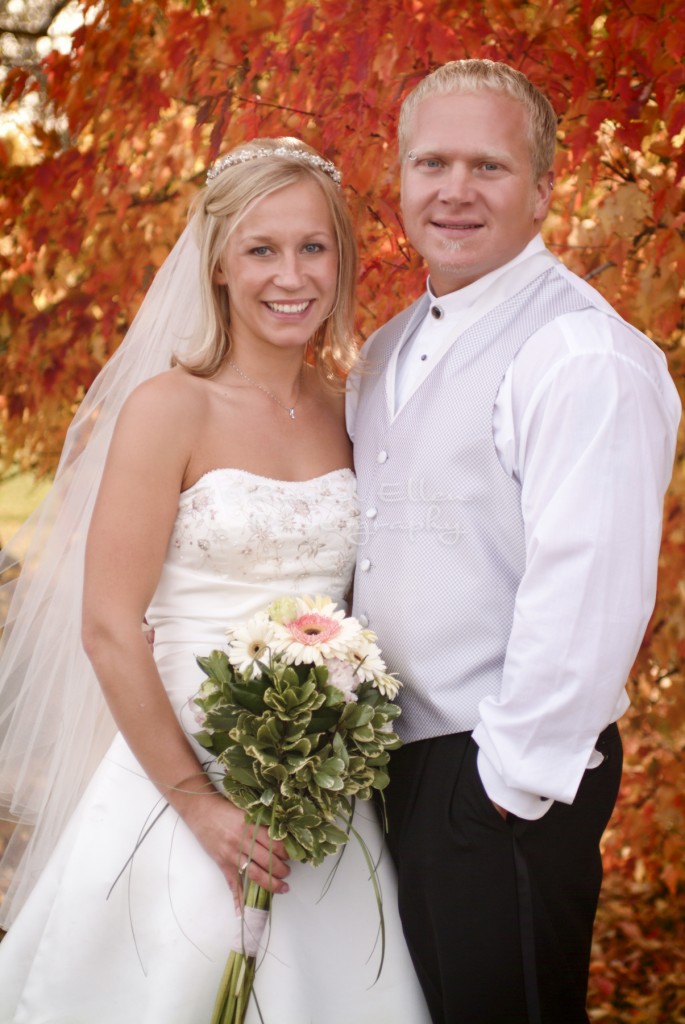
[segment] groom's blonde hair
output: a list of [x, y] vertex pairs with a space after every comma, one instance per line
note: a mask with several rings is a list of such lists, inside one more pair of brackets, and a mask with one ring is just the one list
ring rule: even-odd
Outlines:
[[419, 104], [429, 96], [479, 92], [486, 89], [506, 95], [520, 102], [526, 110], [528, 121], [528, 137], [533, 175], [536, 180], [551, 170], [554, 161], [557, 125], [557, 116], [550, 102], [529, 80], [523, 73], [503, 63], [484, 59], [465, 59], [448, 62], [427, 76], [407, 95], [401, 106], [398, 129], [400, 160], [404, 163], [409, 145], [409, 136]]

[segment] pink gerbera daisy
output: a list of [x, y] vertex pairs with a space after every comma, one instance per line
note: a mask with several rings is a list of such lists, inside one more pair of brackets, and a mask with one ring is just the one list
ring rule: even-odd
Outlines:
[[296, 619], [286, 624], [285, 628], [289, 631], [294, 640], [303, 644], [313, 646], [329, 642], [341, 632], [341, 625], [333, 619], [315, 612], [311, 612], [303, 615]]
[[313, 664], [323, 664], [325, 659], [345, 655], [353, 639], [357, 638], [360, 628], [355, 620], [346, 618], [343, 611], [337, 610], [332, 602], [328, 602], [324, 607], [309, 608], [296, 618], [286, 622], [274, 624], [274, 635], [273, 650], [282, 655], [287, 662], [294, 664], [306, 663]]

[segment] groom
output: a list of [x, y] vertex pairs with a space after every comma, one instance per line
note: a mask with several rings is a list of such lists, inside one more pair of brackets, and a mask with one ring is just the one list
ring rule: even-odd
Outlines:
[[557, 119], [551, 105], [519, 71], [487, 60], [448, 63], [422, 81], [403, 103], [399, 129], [403, 217], [407, 236], [429, 266], [427, 292], [371, 337], [347, 407], [364, 524], [355, 580], [354, 613], [378, 634], [388, 666], [403, 680], [401, 732], [406, 745], [394, 755], [387, 799], [390, 849], [398, 867], [400, 908], [408, 944], [436, 1024], [580, 1024], [587, 1021], [585, 1005], [592, 928], [601, 879], [599, 841], [614, 806], [621, 773], [621, 743], [615, 722], [629, 706], [624, 686], [654, 603], [663, 496], [671, 474], [680, 405], [661, 352], [546, 250], [539, 234], [550, 200]]

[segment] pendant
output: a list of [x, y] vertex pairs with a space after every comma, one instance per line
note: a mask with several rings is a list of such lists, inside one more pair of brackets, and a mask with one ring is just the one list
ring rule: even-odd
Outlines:
[[288, 409], [288, 411], [290, 418], [294, 420], [295, 416], [295, 409], [296, 408], [292, 407]]

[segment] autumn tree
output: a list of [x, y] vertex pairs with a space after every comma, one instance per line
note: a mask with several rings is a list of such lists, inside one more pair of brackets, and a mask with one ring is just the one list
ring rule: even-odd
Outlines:
[[[214, 157], [248, 136], [293, 134], [314, 145], [341, 168], [362, 248], [358, 326], [360, 338], [420, 293], [424, 271], [408, 246], [398, 211], [395, 129], [400, 99], [428, 70], [450, 59], [474, 55], [505, 61], [523, 70], [551, 99], [559, 115], [556, 199], [543, 231], [550, 246], [572, 269], [591, 280], [629, 321], [659, 341], [681, 388], [685, 377], [683, 332], [685, 116], [685, 4], [679, 0], [539, 0], [535, 3], [498, 0], [380, 0], [363, 5], [343, 0], [195, 0], [83, 0], [70, 51], [9, 69], [3, 84], [4, 112], [20, 116], [30, 96], [38, 113], [28, 145], [8, 130], [0, 139], [0, 281], [0, 378], [3, 384], [1, 463], [49, 473], [55, 465], [68, 419], [100, 366], [117, 347], [152, 276], [181, 229], [189, 202]], [[593, 967], [594, 1020], [673, 1024], [685, 1019], [677, 947], [683, 941], [683, 799], [676, 769], [683, 744], [685, 629], [685, 537], [682, 524], [685, 471], [681, 444], [666, 512], [658, 606], [629, 684], [634, 705], [624, 732], [628, 762], [621, 800], [606, 846], [607, 885]]]

